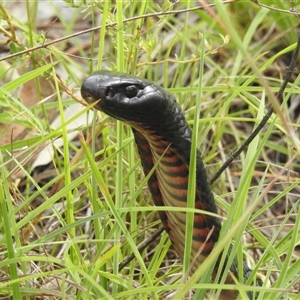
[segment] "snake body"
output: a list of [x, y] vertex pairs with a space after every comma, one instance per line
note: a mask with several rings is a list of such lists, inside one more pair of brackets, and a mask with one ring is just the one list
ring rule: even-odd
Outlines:
[[[148, 186], [156, 206], [186, 207], [187, 201], [188, 182], [192, 132], [186, 121], [179, 105], [173, 96], [157, 85], [145, 79], [130, 75], [106, 71], [98, 71], [89, 76], [83, 83], [81, 89], [82, 97], [89, 103], [99, 102], [94, 107], [112, 117], [125, 122], [131, 126], [140, 156], [144, 172], [146, 176], [155, 168], [148, 181]], [[212, 215], [194, 213], [192, 250], [191, 256], [194, 260], [194, 270], [205, 260], [212, 250], [219, 237], [221, 226], [220, 219]], [[162, 223], [170, 238], [178, 255], [182, 259], [184, 255], [185, 241], [186, 216], [184, 212], [166, 211], [159, 212]], [[195, 208], [217, 215], [218, 212], [203, 163], [199, 153], [197, 153], [197, 162], [195, 200]], [[221, 299], [235, 299], [236, 295], [234, 291], [222, 291]], [[238, 277], [235, 260], [231, 269], [236, 277]], [[244, 264], [244, 276], [252, 271]], [[233, 282], [230, 278], [227, 282]]]

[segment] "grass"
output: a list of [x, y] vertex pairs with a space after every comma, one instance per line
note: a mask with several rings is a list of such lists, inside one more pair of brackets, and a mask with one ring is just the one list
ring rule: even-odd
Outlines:
[[[116, 7], [109, 1], [100, 2], [90, 1], [64, 2], [71, 19], [67, 20], [59, 8], [55, 12], [61, 22], [48, 24], [43, 33], [37, 20], [37, 5], [27, 1], [25, 7], [27, 15], [33, 22], [26, 23], [11, 14], [10, 8], [2, 5], [0, 30], [10, 42], [2, 47], [8, 51], [2, 58], [16, 52], [17, 56], [8, 58], [9, 68], [0, 61], [1, 103], [0, 158], [0, 233], [0, 296], [15, 299], [165, 299], [168, 295], [174, 299], [188, 299], [194, 290], [196, 299], [217, 299], [221, 288], [231, 288], [224, 284], [209, 281], [209, 275], [217, 258], [233, 239], [234, 243], [231, 258], [237, 254], [240, 274], [243, 258], [247, 258], [254, 271], [263, 274], [271, 283], [271, 287], [250, 287], [238, 282], [239, 299], [247, 299], [247, 290], [260, 291], [259, 299], [298, 299], [300, 274], [299, 251], [299, 119], [298, 114], [299, 78], [297, 69], [288, 86], [282, 103], [278, 103], [273, 94], [278, 92], [296, 43], [298, 21], [289, 9], [299, 7], [297, 2], [264, 2], [271, 8], [263, 8], [253, 2], [215, 3], [213, 9], [189, 11], [193, 3], [185, 2], [174, 7], [167, 1], [161, 6], [154, 3], [117, 1]], [[189, 123], [194, 130], [193, 142], [200, 150], [210, 179], [233, 152], [243, 143], [257, 125], [271, 104], [275, 111], [265, 127], [246, 150], [230, 166], [212, 186], [223, 223], [221, 238], [210, 256], [189, 279], [185, 276], [188, 266], [189, 251], [182, 263], [176, 256], [166, 233], [140, 254], [136, 247], [161, 226], [157, 213], [161, 208], [153, 206], [129, 127], [82, 106], [82, 110], [69, 120], [63, 112], [72, 109], [71, 105], [81, 100], [77, 93], [83, 79], [97, 69], [117, 70], [146, 77], [169, 90], [179, 102]], [[52, 144], [58, 138], [62, 138], [63, 148], [55, 148], [52, 164], [34, 171], [29, 168], [33, 158], [48, 144]], [[31, 107], [25, 105], [19, 89], [34, 79], [39, 100]], [[77, 116], [92, 115], [93, 122], [79, 128], [78, 138], [70, 141], [68, 134], [75, 131], [68, 126]], [[54, 37], [64, 37], [80, 30], [92, 28], [99, 24], [101, 28], [81, 36], [73, 37], [52, 45], [44, 46]], [[132, 252], [136, 258], [119, 273], [118, 266]], [[30, 133], [17, 138], [11, 131], [11, 125], [23, 127], [22, 133]], [[55, 128], [51, 127], [51, 122], [58, 115], [62, 124]], [[50, 94], [44, 95], [46, 89], [41, 77], [51, 84]], [[36, 50], [21, 54], [17, 52], [38, 46]], [[18, 77], [11, 77], [11, 70], [19, 71]], [[165, 14], [173, 9], [186, 11]], [[151, 13], [147, 18], [133, 18]], [[192, 215], [195, 210], [187, 208], [187, 212]], [[47, 96], [56, 95], [55, 99]], [[192, 224], [187, 224], [188, 231]]]

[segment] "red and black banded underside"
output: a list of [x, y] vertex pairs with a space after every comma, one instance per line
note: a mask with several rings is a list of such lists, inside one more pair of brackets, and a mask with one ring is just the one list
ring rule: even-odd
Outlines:
[[[133, 131], [135, 139], [141, 159], [145, 175], [147, 176], [154, 167], [154, 170], [148, 181], [148, 185], [154, 202], [157, 206], [179, 207], [186, 208], [187, 202], [189, 167], [178, 155], [172, 144], [162, 136], [157, 135], [150, 131], [141, 128], [138, 132], [136, 125]], [[218, 238], [220, 227], [220, 221], [215, 217], [205, 214], [206, 211], [210, 211], [206, 203], [203, 199], [205, 196], [199, 188], [196, 188], [195, 195], [195, 208], [203, 211], [203, 213], [198, 213], [194, 214], [194, 222], [192, 252], [193, 259], [201, 248], [201, 250], [197, 257], [198, 265], [207, 257], [212, 250]], [[167, 231], [177, 253], [182, 259], [184, 255], [186, 223], [186, 212], [174, 211], [169, 212], [166, 208], [166, 211], [160, 211], [159, 214], [165, 229]]]

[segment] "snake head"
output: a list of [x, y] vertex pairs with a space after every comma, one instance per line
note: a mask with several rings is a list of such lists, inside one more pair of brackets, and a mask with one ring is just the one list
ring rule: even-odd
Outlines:
[[168, 106], [173, 105], [169, 100], [171, 96], [160, 87], [144, 79], [135, 76], [107, 71], [97, 71], [88, 77], [83, 83], [81, 89], [81, 95], [88, 103], [92, 104], [98, 101], [98, 103], [94, 107], [117, 119], [129, 121], [140, 121], [144, 119], [150, 120], [158, 116], [158, 112], [164, 111], [168, 111]]

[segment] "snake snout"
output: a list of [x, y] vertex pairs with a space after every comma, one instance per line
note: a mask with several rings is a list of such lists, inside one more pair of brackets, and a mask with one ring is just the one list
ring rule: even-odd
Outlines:
[[89, 103], [93, 103], [96, 101], [100, 100], [104, 100], [106, 99], [107, 91], [107, 87], [103, 86], [101, 86], [97, 83], [97, 79], [96, 78], [91, 76], [86, 79], [82, 85], [81, 90], [81, 94], [83, 99], [84, 99]]

